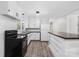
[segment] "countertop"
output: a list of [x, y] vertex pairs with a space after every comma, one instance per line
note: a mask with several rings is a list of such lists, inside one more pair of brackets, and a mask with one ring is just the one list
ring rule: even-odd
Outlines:
[[79, 35], [78, 34], [74, 34], [62, 32], [52, 33], [54, 32], [47, 32], [49, 33], [56, 36], [66, 39], [79, 39]]
[[40, 33], [40, 31], [28, 31], [30, 32], [20, 33], [22, 34], [17, 34], [17, 39], [22, 39], [26, 37], [27, 37], [28, 34], [33, 33]]

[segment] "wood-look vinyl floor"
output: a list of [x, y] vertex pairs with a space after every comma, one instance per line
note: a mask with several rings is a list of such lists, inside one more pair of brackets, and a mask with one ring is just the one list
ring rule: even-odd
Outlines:
[[48, 46], [48, 42], [35, 41], [31, 41], [31, 42], [27, 49], [27, 53], [26, 53], [25, 57], [53, 57], [53, 56]]

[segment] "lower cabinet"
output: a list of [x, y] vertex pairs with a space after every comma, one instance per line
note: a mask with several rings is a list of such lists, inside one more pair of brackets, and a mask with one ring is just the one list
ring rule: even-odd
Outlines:
[[69, 39], [71, 40], [65, 40], [65, 56], [68, 57], [79, 57], [79, 39], [71, 39], [73, 40]]
[[55, 57], [63, 57], [65, 55], [64, 46], [64, 39], [63, 39], [59, 37], [57, 37], [51, 34], [47, 34], [49, 35], [49, 47], [52, 53]]
[[49, 47], [52, 53], [55, 57], [79, 57], [79, 39], [67, 39], [61, 38], [57, 36], [53, 35], [49, 33], [48, 36], [49, 34], [48, 38], [49, 36]]
[[40, 37], [40, 33], [31, 33], [27, 35], [27, 45], [29, 45], [32, 39], [33, 40], [40, 40], [41, 38]]

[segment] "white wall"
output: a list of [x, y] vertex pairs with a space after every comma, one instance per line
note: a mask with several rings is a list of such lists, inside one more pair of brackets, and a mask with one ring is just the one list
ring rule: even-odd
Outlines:
[[16, 20], [10, 18], [0, 15], [0, 55], [1, 57], [4, 56], [4, 31], [7, 30], [16, 30], [17, 26], [16, 28]]
[[[65, 17], [58, 19], [54, 19], [54, 21], [52, 21], [53, 23], [51, 27], [53, 28], [52, 31], [55, 32], [66, 32], [66, 21]], [[52, 20], [53, 20], [53, 19], [52, 18]]]
[[67, 27], [67, 33], [78, 34], [78, 17], [75, 15], [68, 15], [67, 18], [66, 22], [67, 21], [66, 23]]
[[29, 27], [30, 28], [40, 28], [40, 19], [35, 16], [30, 16], [28, 21], [29, 25], [28, 23]]
[[28, 17], [25, 13], [24, 18], [24, 28], [28, 28]]
[[[73, 12], [68, 15], [67, 16], [67, 33], [72, 33], [79, 34], [78, 31], [78, 29], [79, 25], [78, 27], [79, 15], [79, 10], [77, 10]], [[70, 23], [69, 24], [69, 22], [70, 22]]]
[[53, 22], [53, 26], [51, 27], [53, 27], [53, 31], [56, 32], [65, 32], [74, 34], [78, 34], [78, 29], [79, 25], [78, 27], [78, 22], [79, 18], [78, 20], [79, 16], [79, 10], [78, 10], [76, 11], [75, 11], [67, 15], [65, 15], [65, 16], [58, 19], [53, 19], [53, 18], [51, 19], [55, 21], [54, 22], [52, 21]]

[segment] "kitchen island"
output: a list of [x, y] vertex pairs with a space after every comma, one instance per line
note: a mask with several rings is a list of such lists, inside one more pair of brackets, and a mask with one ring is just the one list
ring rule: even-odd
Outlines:
[[78, 53], [79, 47], [79, 35], [75, 34], [66, 33], [62, 32], [52, 33], [53, 32], [48, 32], [49, 40], [49, 47], [52, 52], [52, 54], [56, 57], [67, 57], [65, 56], [70, 57], [72, 57], [79, 56], [79, 51]]

